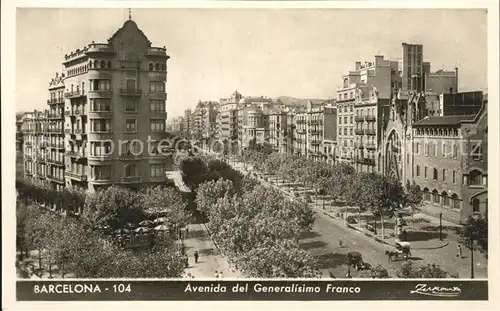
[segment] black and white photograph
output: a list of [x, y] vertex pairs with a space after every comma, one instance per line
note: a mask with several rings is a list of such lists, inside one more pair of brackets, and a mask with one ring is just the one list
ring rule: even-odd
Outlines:
[[[493, 124], [493, 141], [488, 145], [488, 109], [498, 123], [498, 86], [490, 83], [491, 76], [498, 80], [498, 63], [490, 64], [491, 33], [498, 33], [498, 11], [492, 24], [491, 9], [498, 10], [498, 3], [483, 1], [482, 5], [428, 8], [394, 7], [321, 7], [253, 6], [175, 7], [149, 7], [125, 1], [109, 7], [14, 6], [11, 29], [12, 58], [2, 58], [2, 77], [12, 80], [2, 91], [2, 132], [15, 121], [15, 129], [2, 136], [2, 192], [12, 194], [8, 204], [3, 200], [2, 224], [9, 222], [12, 229], [2, 240], [10, 239], [13, 264], [3, 268], [15, 273], [13, 289], [20, 301], [123, 300], [343, 300], [391, 300], [434, 299], [483, 300], [496, 299], [487, 282], [498, 272], [498, 194], [487, 189], [498, 189], [498, 167], [488, 174], [488, 150], [498, 159], [498, 124]], [[489, 227], [496, 231], [489, 244]]]

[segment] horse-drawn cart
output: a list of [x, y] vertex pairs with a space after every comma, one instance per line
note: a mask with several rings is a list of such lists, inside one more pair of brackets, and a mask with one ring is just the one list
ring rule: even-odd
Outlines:
[[357, 271], [365, 269], [369, 267], [369, 265], [363, 261], [362, 256], [359, 252], [349, 252], [347, 255], [348, 262], [349, 266], [350, 266], [354, 267]]
[[385, 253], [388, 257], [389, 261], [397, 260], [403, 258], [401, 259], [407, 260], [411, 258], [411, 246], [409, 242], [405, 242], [397, 241], [395, 243], [395, 248], [397, 249], [389, 251], [387, 249]]

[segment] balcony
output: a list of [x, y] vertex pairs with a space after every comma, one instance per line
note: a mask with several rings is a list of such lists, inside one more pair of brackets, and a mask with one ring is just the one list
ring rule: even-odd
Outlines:
[[366, 135], [376, 135], [376, 130], [374, 129], [365, 129], [365, 131], [364, 131]]
[[296, 133], [301, 134], [305, 134], [306, 133], [306, 129], [296, 129]]
[[102, 110], [100, 111], [89, 111], [88, 114], [90, 118], [96, 117], [100, 117], [111, 118], [112, 115], [111, 110]]
[[133, 183], [141, 183], [142, 181], [142, 177], [140, 176], [128, 176], [126, 177], [122, 177], [121, 180], [122, 183], [128, 183], [126, 184]]
[[49, 113], [48, 118], [49, 119], [62, 119], [64, 117], [63, 114], [59, 113]]
[[74, 151], [75, 150], [70, 150], [66, 152], [66, 156], [79, 159], [80, 158], [86, 158], [86, 154], [84, 150], [80, 150]]
[[26, 141], [24, 142], [25, 146], [33, 146], [33, 142], [31, 141]]
[[120, 91], [120, 95], [125, 96], [135, 96], [139, 97], [142, 96], [142, 89], [133, 89], [121, 88]]
[[46, 141], [43, 141], [39, 143], [39, 148], [43, 148], [43, 149], [47, 148], [48, 144]]
[[65, 131], [61, 128], [51, 128], [53, 129], [50, 129], [49, 128], [48, 133], [57, 134], [63, 134], [64, 132]]
[[312, 129], [314, 130], [310, 130], [310, 133], [314, 135], [319, 135], [323, 134], [323, 131], [318, 129]]
[[313, 139], [315, 140], [311, 140], [311, 144], [314, 145], [320, 145], [322, 142], [322, 140], [321, 140]]
[[46, 161], [47, 163], [55, 165], [64, 165], [64, 161], [62, 160], [55, 159], [51, 158], [47, 158]]
[[60, 183], [64, 183], [64, 177], [62, 177], [51, 175], [48, 174], [47, 177], [48, 180]]
[[364, 144], [361, 142], [355, 142], [354, 144], [355, 148], [359, 149], [363, 149], [364, 148]]
[[89, 90], [89, 95], [94, 95], [94, 97], [99, 97], [108, 98], [112, 97], [113, 91], [111, 90]]
[[370, 115], [365, 117], [366, 121], [371, 122], [373, 122], [377, 119], [376, 118], [374, 115]]
[[366, 117], [360, 116], [355, 116], [354, 118], [356, 122], [364, 122], [365, 118]]
[[362, 129], [354, 129], [355, 134], [358, 135], [364, 135], [364, 130]]
[[30, 160], [31, 162], [32, 158], [32, 155], [26, 154], [24, 156], [25, 161], [26, 160]]
[[148, 47], [147, 55], [150, 56], [161, 56], [167, 58], [168, 58], [167, 54], [166, 53], [166, 48], [154, 47], [150, 47], [149, 49]]
[[358, 157], [357, 159], [356, 157], [356, 162], [361, 164], [374, 165], [375, 165], [375, 160], [368, 158]]
[[68, 92], [64, 93], [65, 98], [76, 98], [80, 97], [85, 96], [85, 91], [83, 90], [78, 90], [76, 91]]
[[36, 157], [36, 161], [40, 163], [44, 163], [46, 162], [46, 158], [44, 156], [38, 155]]
[[113, 49], [112, 48], [109, 44], [101, 43], [91, 43], [93, 44], [89, 44], [88, 47], [87, 53], [93, 53], [97, 52], [102, 53], [114, 53]]
[[86, 182], [87, 181], [87, 177], [86, 175], [82, 173], [66, 172], [65, 173], [65, 177], [82, 182]]
[[367, 150], [376, 150], [377, 148], [377, 147], [375, 143], [367, 143], [366, 146], [365, 146]]
[[142, 159], [142, 154], [136, 155], [133, 154], [129, 152], [129, 153], [120, 154], [120, 156], [119, 156], [121, 160], [138, 160]]
[[71, 129], [66, 129], [65, 128], [64, 133], [68, 134], [71, 133]]

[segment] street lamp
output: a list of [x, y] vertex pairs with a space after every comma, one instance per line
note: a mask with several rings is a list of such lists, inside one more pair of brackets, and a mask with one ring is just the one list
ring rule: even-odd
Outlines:
[[439, 231], [440, 238], [441, 242], [443, 240], [442, 233], [442, 212], [440, 212], [439, 215], [439, 222], [440, 220]]

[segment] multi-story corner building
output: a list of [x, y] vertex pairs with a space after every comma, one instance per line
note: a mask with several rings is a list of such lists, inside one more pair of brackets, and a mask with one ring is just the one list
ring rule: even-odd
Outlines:
[[255, 105], [251, 105], [253, 106], [246, 107], [240, 110], [240, 113], [242, 117], [242, 135], [240, 145], [243, 149], [248, 148], [252, 141], [256, 143], [262, 144], [269, 141], [269, 115], [263, 111], [260, 106]]
[[238, 114], [240, 102], [243, 97], [238, 91], [235, 91], [230, 98], [220, 99], [220, 107], [219, 112], [217, 116], [217, 120], [218, 138], [221, 140], [225, 140], [229, 141], [233, 143], [238, 141], [239, 124], [238, 119], [239, 119]]
[[273, 148], [276, 152], [285, 153], [290, 153], [290, 149], [291, 145], [289, 143], [289, 133], [292, 133], [288, 123], [289, 116], [289, 112], [280, 108], [276, 108], [269, 112], [269, 143]]
[[56, 76], [50, 81], [48, 90], [50, 95], [47, 103], [49, 107], [48, 114], [48, 132], [47, 136], [48, 144], [48, 156], [46, 161], [48, 166], [47, 180], [50, 181], [54, 189], [63, 188], [65, 184], [65, 134], [64, 129], [65, 107], [65, 100], [64, 96], [65, 86], [64, 81], [65, 75], [56, 73]]
[[[65, 75], [55, 77], [49, 86], [50, 97], [48, 101], [50, 110], [43, 114], [35, 113], [25, 117], [25, 127], [27, 131], [25, 166], [27, 174], [48, 176], [50, 180], [56, 184], [63, 184], [61, 173], [63, 169], [65, 186], [77, 186], [94, 191], [115, 184], [121, 184], [132, 188], [145, 184], [158, 184], [166, 181], [165, 171], [172, 165], [171, 155], [159, 153], [158, 142], [166, 137], [165, 125], [167, 117], [165, 107], [166, 62], [169, 58], [165, 48], [154, 47], [130, 16], [128, 21], [104, 43], [94, 43], [65, 55], [64, 63]], [[37, 137], [45, 135], [44, 140]], [[41, 151], [50, 149], [50, 153]], [[63, 159], [61, 151], [65, 151]]]
[[184, 134], [187, 139], [191, 139], [192, 125], [192, 113], [191, 109], [187, 109], [184, 111], [183, 124], [183, 130], [185, 134]]
[[294, 111], [293, 116], [294, 123], [293, 126], [294, 130], [293, 135], [294, 138], [293, 143], [293, 150], [294, 154], [307, 157], [308, 153], [307, 144], [307, 139], [308, 133], [307, 135], [308, 125], [307, 123], [308, 115], [304, 108], [303, 110], [298, 110]]
[[217, 106], [215, 102], [209, 101], [203, 102], [199, 101], [193, 113], [192, 114], [193, 118], [192, 123], [192, 138], [197, 140], [201, 140], [205, 142], [215, 137], [217, 128], [216, 124], [217, 118]]
[[22, 152], [23, 144], [23, 126], [22, 128], [23, 122], [23, 117], [24, 113], [20, 112], [22, 113], [16, 113], [16, 151], [18, 151]]
[[25, 113], [23, 116], [23, 126], [22, 130], [25, 135], [24, 140], [24, 175], [39, 180], [46, 180], [47, 172], [47, 151], [48, 115], [48, 111], [35, 111], [33, 112]]

